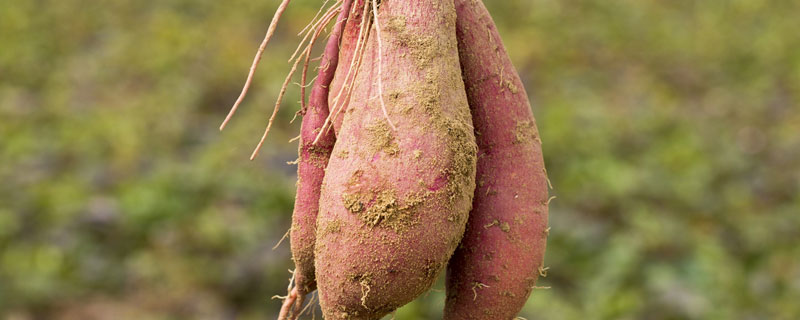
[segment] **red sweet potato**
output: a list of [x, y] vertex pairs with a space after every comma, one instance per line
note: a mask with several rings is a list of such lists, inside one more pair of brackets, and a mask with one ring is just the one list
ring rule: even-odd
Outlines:
[[[318, 220], [315, 257], [320, 302], [326, 319], [376, 319], [407, 303], [429, 289], [460, 241], [471, 205], [474, 189], [476, 146], [458, 58], [455, 28], [455, 10], [453, 0], [384, 0], [378, 10], [380, 31], [375, 27], [370, 30], [358, 75], [323, 182]], [[347, 71], [342, 63], [337, 73]]]
[[548, 185], [541, 150], [541, 143], [525, 89], [506, 52], [494, 23], [481, 0], [455, 0], [457, 16], [457, 33], [459, 54], [478, 147], [476, 186], [472, 210], [463, 240], [448, 265], [446, 285], [447, 293], [445, 319], [513, 319], [526, 302], [541, 270], [546, 243], [548, 212]]
[[319, 140], [314, 144], [316, 138], [329, 114], [328, 109], [328, 89], [337, 68], [339, 59], [339, 45], [341, 34], [347, 18], [352, 0], [345, 0], [335, 26], [330, 35], [321, 59], [318, 76], [312, 88], [307, 109], [301, 111], [303, 115], [299, 148], [298, 175], [297, 190], [290, 237], [292, 255], [296, 268], [294, 273], [295, 285], [298, 289], [298, 294], [302, 296], [316, 289], [314, 262], [314, 249], [316, 222], [319, 206], [320, 190], [326, 167], [336, 140], [333, 132], [326, 132], [321, 135]]

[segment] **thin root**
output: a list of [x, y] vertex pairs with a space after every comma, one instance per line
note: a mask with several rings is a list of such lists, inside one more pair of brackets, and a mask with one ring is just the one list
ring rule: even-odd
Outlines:
[[299, 52], [300, 53], [302, 48], [305, 48], [304, 45], [310, 36], [315, 33], [319, 26], [325, 19], [327, 16], [333, 14], [338, 7], [336, 5], [332, 5], [326, 12], [319, 20], [313, 23], [313, 27], [307, 31], [304, 37], [298, 45], [296, 49], [290, 57], [288, 61], [289, 62], [293, 61]]
[[316, 41], [319, 37], [325, 26], [335, 17], [335, 13], [341, 9], [341, 7], [335, 7], [336, 10], [329, 10], [320, 22], [321, 22], [316, 28], [314, 35], [311, 39], [305, 50], [304, 55], [305, 56], [300, 88], [301, 88], [301, 112], [305, 112], [306, 108], [306, 87], [307, 73], [312, 49]]
[[[369, 19], [364, 19], [363, 17], [366, 17], [369, 6], [365, 5], [363, 14], [360, 28], [350, 65], [343, 81], [343, 84], [333, 101], [333, 106], [320, 131], [315, 138], [313, 142], [314, 146], [325, 132], [331, 128], [333, 123], [341, 112], [345, 107], [352, 90], [358, 71], [359, 67], [361, 63], [369, 27]], [[340, 106], [339, 101], [346, 89], [348, 89], [344, 100]], [[353, 75], [352, 80], [350, 77], [351, 73]], [[363, 32], [367, 29], [367, 33]]]
[[[258, 154], [264, 143], [280, 107], [281, 102], [292, 77], [297, 69], [297, 67], [303, 56], [299, 56], [295, 61], [281, 88], [278, 98], [264, 133], [261, 139], [251, 155], [250, 160], [254, 160]], [[335, 8], [331, 8], [322, 21], [328, 22], [335, 16], [331, 14], [336, 12]], [[309, 46], [313, 45], [313, 41], [317, 38], [323, 29], [318, 28], [312, 41]]]
[[[352, 92], [355, 85], [355, 81], [358, 75], [363, 58], [364, 53], [366, 50], [366, 42], [368, 41], [369, 31], [371, 28], [371, 20], [367, 19], [362, 21], [362, 29], [359, 34], [359, 39], [356, 45], [354, 58], [348, 71], [348, 76], [351, 70], [353, 71], [353, 75], [348, 84], [346, 76], [345, 82], [337, 96], [334, 100], [334, 104], [338, 103], [339, 100], [342, 93], [345, 93], [341, 106], [336, 110], [336, 114], [331, 118], [333, 123], [346, 108], [349, 103]], [[361, 16], [366, 16], [368, 6], [365, 6], [364, 14]], [[362, 31], [366, 31], [362, 38], [361, 33]]]
[[299, 315], [300, 311], [303, 307], [304, 301], [306, 296], [298, 291], [300, 290], [296, 287], [293, 289], [297, 291], [297, 297], [293, 305], [292, 309], [291, 314], [288, 319], [296, 319]]
[[[361, 303], [364, 308], [368, 310], [369, 310], [369, 308], [366, 304], [366, 298], [368, 297], [369, 293], [371, 290], [371, 288], [367, 282], [366, 279], [362, 279], [360, 283], [362, 291]], [[364, 289], [366, 286], [366, 292]]]
[[279, 313], [278, 320], [285, 320], [289, 319], [290, 313], [298, 297], [297, 287], [291, 290], [289, 294], [284, 301]]
[[378, 47], [378, 88], [380, 100], [382, 111], [388, 123], [393, 130], [397, 130], [395, 126], [390, 119], [388, 115], [383, 97], [382, 74], [382, 53], [381, 34], [381, 30], [378, 17], [377, 0], [372, 0], [374, 23], [376, 28], [376, 32]]
[[547, 277], [547, 272], [549, 269], [549, 267], [544, 267], [540, 266], [538, 269], [538, 271], [539, 275], [543, 277]]
[[[363, 56], [366, 49], [366, 43], [368, 39], [369, 35], [367, 32], [361, 40], [361, 45], [358, 51], [357, 56], [357, 60], [354, 61], [355, 65], [351, 67], [354, 71], [353, 76], [349, 83], [342, 87], [342, 90], [347, 89], [341, 106], [337, 109], [336, 113], [333, 117], [332, 122], [336, 121], [338, 117], [346, 108], [349, 103], [355, 84], [358, 74], [360, 71], [360, 67], [363, 61]], [[371, 27], [371, 20], [366, 20], [365, 30], [369, 31]], [[366, 9], [365, 10], [364, 16], [366, 16]], [[330, 130], [332, 126], [327, 128]], [[369, 7], [367, 6], [364, 7], [367, 8]], [[337, 95], [337, 99], [339, 98]]]
[[302, 310], [297, 311], [298, 307], [302, 307], [302, 302], [296, 305], [296, 311], [294, 315], [291, 319], [294, 320], [298, 318], [300, 316], [304, 314], [309, 310], [313, 311], [314, 310], [309, 308], [315, 303], [317, 298], [316, 293], [312, 294], [312, 297]]
[[[543, 170], [546, 180], [548, 184], [549, 189], [552, 190], [554, 189], [551, 181], [547, 172], [547, 169], [545, 168], [543, 168]], [[540, 143], [541, 145], [541, 142]]]
[[279, 241], [272, 249], [273, 250], [274, 250], [279, 247], [281, 243], [285, 240], [290, 233], [291, 231], [291, 227], [283, 236]]
[[325, 6], [328, 2], [330, 0], [325, 0], [321, 6], [320, 7], [318, 11], [312, 19], [297, 35], [298, 36], [302, 35], [305, 31], [306, 32], [317, 19], [321, 13]]
[[256, 70], [267, 44], [274, 33], [275, 29], [280, 18], [291, 0], [283, 0], [274, 15], [264, 39], [259, 47], [257, 52], [251, 65], [249, 73], [244, 86], [239, 96], [226, 117], [220, 126], [219, 131], [223, 130], [233, 115], [236, 111], [246, 95], [251, 84]]
[[280, 310], [278, 320], [287, 320], [290, 315], [290, 312], [297, 299], [298, 295], [298, 289], [294, 285], [295, 275], [295, 271], [289, 270], [292, 275], [289, 281], [287, 288], [287, 296], [273, 296], [272, 299], [278, 298], [284, 301]]
[[477, 293], [476, 289], [479, 289], [488, 288], [489, 286], [482, 283], [477, 282], [473, 282], [472, 290], [474, 294], [473, 300], [476, 300], [477, 298]]
[[251, 155], [250, 160], [254, 160], [257, 155], [262, 147], [271, 128], [275, 118], [280, 108], [281, 103], [292, 77], [297, 69], [300, 60], [298, 57], [293, 65], [283, 84], [278, 96], [277, 101], [274, 107], [273, 112], [268, 122], [267, 126], [263, 135], [261, 139]]

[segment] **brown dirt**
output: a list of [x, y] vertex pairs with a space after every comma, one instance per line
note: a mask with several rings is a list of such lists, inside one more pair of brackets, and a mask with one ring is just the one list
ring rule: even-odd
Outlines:
[[514, 135], [515, 138], [514, 141], [515, 144], [521, 144], [526, 143], [538, 138], [537, 135], [536, 129], [534, 125], [531, 121], [518, 121], [515, 128]]
[[370, 153], [374, 154], [380, 151], [382, 151], [388, 155], [392, 156], [396, 156], [400, 150], [396, 142], [391, 128], [385, 120], [381, 120], [366, 128], [369, 134], [367, 142]]

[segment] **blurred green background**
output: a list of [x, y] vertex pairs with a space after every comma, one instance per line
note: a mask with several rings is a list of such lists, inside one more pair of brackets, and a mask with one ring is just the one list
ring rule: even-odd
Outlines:
[[[271, 250], [288, 229], [294, 195], [295, 167], [285, 164], [296, 157], [296, 145], [286, 142], [299, 132], [298, 122], [288, 123], [298, 106], [298, 86], [291, 86], [274, 131], [256, 162], [247, 160], [264, 127], [300, 31], [316, 12], [320, 0], [295, 0], [288, 9], [264, 58], [249, 97], [225, 132], [216, 129], [240, 90], [253, 55], [278, 2], [274, 0], [105, 0], [0, 0], [0, 319], [274, 319], [279, 302], [269, 297], [285, 293], [291, 263], [287, 243]], [[800, 32], [800, 2], [785, 0], [570, 0], [486, 1], [533, 101], [555, 196], [546, 264], [551, 270], [529, 301], [522, 315], [528, 319], [797, 319], [800, 315]], [[442, 281], [431, 292], [398, 312], [397, 319], [437, 319], [442, 315]]]

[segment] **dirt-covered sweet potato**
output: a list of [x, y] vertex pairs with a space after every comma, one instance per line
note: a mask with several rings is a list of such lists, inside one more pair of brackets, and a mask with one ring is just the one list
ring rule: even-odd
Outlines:
[[314, 144], [314, 142], [329, 114], [328, 109], [328, 101], [329, 87], [338, 64], [339, 58], [339, 44], [343, 28], [346, 22], [352, 0], [345, 0], [336, 23], [330, 35], [321, 59], [317, 78], [312, 88], [308, 104], [305, 110], [300, 110], [303, 115], [299, 147], [298, 172], [297, 190], [290, 237], [292, 255], [295, 262], [294, 283], [298, 290], [298, 294], [302, 296], [316, 289], [316, 284], [314, 268], [314, 249], [316, 222], [319, 206], [320, 190], [328, 161], [335, 142], [335, 137], [332, 132], [324, 132]]
[[315, 256], [320, 302], [326, 319], [376, 319], [409, 302], [428, 289], [445, 265], [461, 239], [471, 205], [475, 186], [476, 145], [458, 58], [455, 28], [455, 8], [452, 0], [382, 0], [377, 13], [378, 19], [369, 32], [358, 74], [353, 85], [353, 90], [324, 179], [317, 222], [317, 235]]
[[459, 247], [449, 263], [446, 282], [447, 296], [444, 319], [513, 319], [526, 302], [541, 270], [546, 243], [548, 214], [548, 185], [541, 150], [541, 142], [525, 89], [507, 54], [493, 21], [481, 0], [455, 0], [457, 16], [457, 34], [460, 60], [473, 121], [478, 149], [476, 187], [473, 205], [466, 231]]

